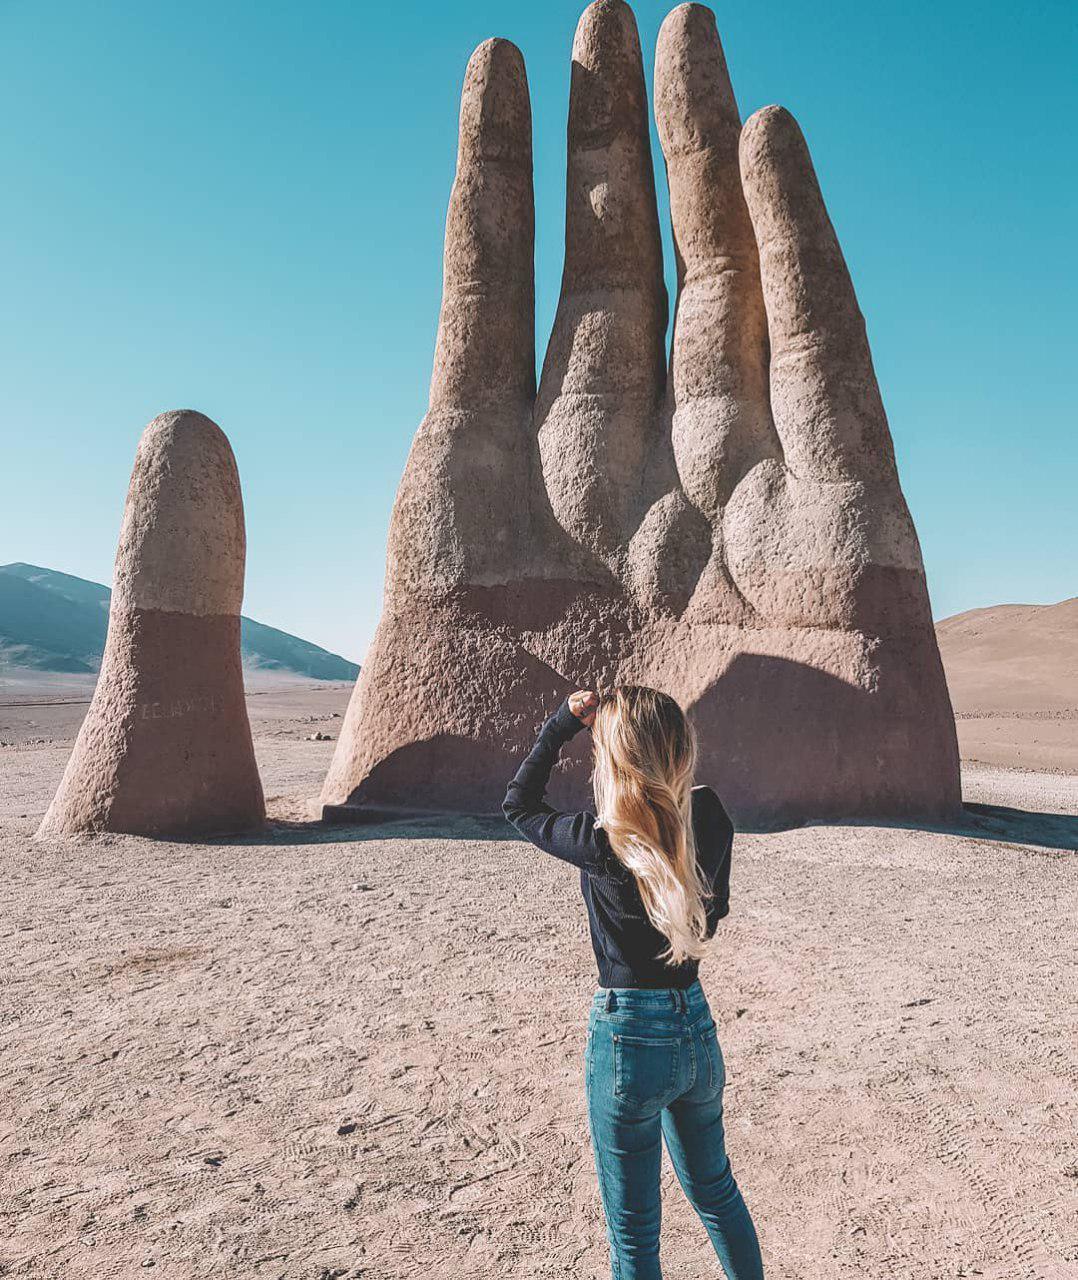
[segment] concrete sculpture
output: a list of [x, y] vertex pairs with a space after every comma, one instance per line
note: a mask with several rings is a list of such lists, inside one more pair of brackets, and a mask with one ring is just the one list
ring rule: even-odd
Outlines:
[[210, 419], [189, 410], [162, 414], [148, 425], [139, 444], [127, 498], [117, 556], [106, 647], [96, 691], [57, 793], [40, 828], [39, 835], [103, 831], [180, 836], [253, 828], [264, 820], [264, 804], [245, 705], [240, 652], [240, 619], [245, 563], [245, 530], [239, 479], [232, 451], [223, 432]]
[[[769, 825], [817, 817], [953, 817], [961, 803], [953, 718], [933, 629], [919, 544], [903, 497], [861, 313], [799, 128], [787, 111], [769, 106], [742, 127], [711, 11], [683, 4], [665, 20], [656, 52], [655, 107], [669, 180], [679, 288], [669, 363], [664, 348], [667, 315], [640, 49], [632, 11], [620, 0], [598, 0], [584, 12], [574, 41], [569, 113], [566, 248], [561, 297], [538, 389], [534, 388], [533, 215], [529, 95], [521, 54], [507, 41], [488, 41], [472, 56], [463, 86], [457, 171], [447, 219], [443, 299], [428, 414], [416, 435], [391, 520], [383, 617], [355, 691], [323, 794], [327, 816], [347, 816], [347, 806], [386, 805], [492, 811], [543, 713], [571, 688], [634, 680], [668, 690], [692, 713], [702, 740], [701, 778], [716, 786], [742, 825]], [[583, 745], [558, 798], [584, 798]]]

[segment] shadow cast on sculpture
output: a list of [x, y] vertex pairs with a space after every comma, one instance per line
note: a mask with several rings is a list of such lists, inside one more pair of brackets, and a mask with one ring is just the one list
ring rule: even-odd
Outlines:
[[881, 702], [899, 703], [905, 690], [865, 689], [813, 666], [774, 655], [741, 652], [701, 697], [686, 706], [700, 737], [699, 781], [715, 787], [740, 830], [763, 831], [846, 818], [860, 808], [889, 820], [920, 816], [921, 797], [909, 795], [907, 759], [916, 748], [916, 708], [881, 716]]

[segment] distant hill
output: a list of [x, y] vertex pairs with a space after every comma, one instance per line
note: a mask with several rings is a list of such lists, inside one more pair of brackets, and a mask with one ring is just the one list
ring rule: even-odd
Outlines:
[[[34, 565], [15, 563], [0, 567], [0, 669], [66, 673], [93, 674], [99, 669], [107, 631], [111, 591], [103, 585]], [[244, 617], [241, 628], [243, 665], [251, 672], [278, 673], [320, 680], [353, 680], [358, 675], [358, 665], [297, 637]]]
[[1052, 605], [1008, 604], [973, 610], [939, 621], [936, 630], [956, 713], [993, 712], [1001, 713], [1060, 712], [1078, 708], [1078, 596]]

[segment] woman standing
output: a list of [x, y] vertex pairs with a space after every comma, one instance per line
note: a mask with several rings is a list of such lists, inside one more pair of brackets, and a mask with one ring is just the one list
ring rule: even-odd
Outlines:
[[[725, 1074], [714, 1021], [696, 971], [719, 919], [727, 913], [733, 826], [713, 790], [692, 785], [697, 749], [692, 729], [675, 700], [648, 688], [627, 686], [601, 698], [589, 691], [576, 692], [544, 725], [536, 743], [509, 786], [503, 808], [507, 819], [536, 846], [579, 868], [600, 982], [590, 1011], [585, 1059], [589, 1123], [616, 1280], [662, 1280], [659, 1261], [661, 1135], [685, 1193], [703, 1221], [728, 1280], [761, 1280], [763, 1272], [757, 1237], [725, 1152], [722, 1103]], [[585, 726], [593, 729], [595, 813], [559, 813], [543, 800], [549, 777], [563, 745]]]

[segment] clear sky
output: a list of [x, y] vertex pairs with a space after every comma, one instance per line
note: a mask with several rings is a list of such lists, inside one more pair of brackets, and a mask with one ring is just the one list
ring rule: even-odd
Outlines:
[[[459, 87], [471, 48], [495, 34], [523, 48], [532, 89], [537, 183], [537, 328], [541, 346], [552, 322], [562, 263], [565, 117], [576, 0], [420, 0], [396, 4], [262, 0], [0, 0], [0, 563], [21, 559], [108, 583], [133, 452], [144, 423], [166, 408], [197, 407], [227, 431], [240, 464], [249, 527], [246, 613], [360, 660], [378, 621], [388, 515], [411, 438], [425, 408], [438, 306], [445, 211], [454, 168]], [[920, 533], [936, 617], [1003, 601], [1048, 602], [1078, 594], [1078, 353], [1075, 340], [1078, 218], [1078, 9], [1071, 0], [917, 0], [901, 5], [848, 0], [731, 0], [716, 11], [743, 116], [775, 100], [792, 109], [806, 134], [865, 312], [907, 496]], [[650, 82], [654, 40], [668, 4], [641, 0], [635, 5]], [[659, 163], [660, 217], [667, 210]]]

